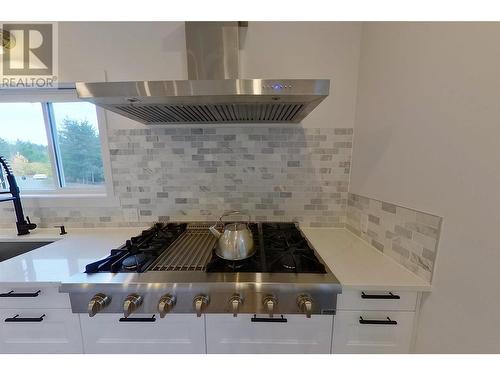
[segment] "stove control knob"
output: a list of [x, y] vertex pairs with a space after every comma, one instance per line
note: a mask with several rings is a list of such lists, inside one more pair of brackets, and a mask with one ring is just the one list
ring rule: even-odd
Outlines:
[[139, 295], [134, 293], [127, 296], [127, 297], [124, 301], [123, 305], [124, 317], [126, 318], [129, 316], [142, 305], [143, 301], [143, 297]]
[[158, 309], [161, 318], [164, 318], [167, 313], [173, 308], [176, 302], [176, 297], [170, 294], [164, 294], [160, 299], [158, 303]]
[[299, 310], [305, 314], [307, 318], [311, 318], [312, 304], [313, 302], [310, 296], [303, 294], [304, 295], [299, 295], [297, 299], [297, 304], [299, 308]]
[[275, 308], [277, 304], [277, 299], [273, 296], [271, 295], [267, 295], [263, 300], [263, 304], [270, 317], [272, 318], [274, 313]]
[[97, 293], [99, 294], [94, 295], [92, 299], [89, 301], [88, 308], [88, 313], [90, 317], [92, 317], [102, 310], [107, 306], [108, 306], [111, 301], [111, 297], [105, 295], [101, 293]]
[[235, 294], [230, 298], [229, 303], [231, 306], [233, 317], [237, 317], [237, 315], [239, 311], [240, 306], [243, 304], [243, 300], [241, 296], [239, 294]]
[[206, 307], [209, 303], [209, 297], [204, 295], [199, 295], [194, 298], [193, 302], [196, 312], [197, 317], [201, 317], [202, 312]]

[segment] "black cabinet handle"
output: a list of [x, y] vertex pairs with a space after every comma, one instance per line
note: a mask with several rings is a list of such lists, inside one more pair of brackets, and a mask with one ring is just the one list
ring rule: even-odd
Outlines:
[[153, 317], [147, 318], [143, 317], [139, 318], [120, 318], [119, 321], [122, 322], [155, 322], [156, 320], [155, 315], [151, 316]]
[[392, 320], [388, 317], [387, 316], [387, 320], [365, 320], [361, 315], [358, 323], [363, 324], [382, 325], [397, 325], [397, 321], [393, 320]]
[[14, 317], [5, 319], [5, 322], [42, 322], [44, 317], [45, 317], [45, 314], [44, 314], [38, 318], [18, 318], [20, 314], [16, 314]]
[[0, 297], [37, 297], [40, 295], [41, 291], [42, 290], [39, 290], [33, 293], [15, 293], [14, 290], [9, 291], [11, 292], [6, 293], [2, 293], [1, 292]]
[[287, 321], [287, 319], [282, 316], [284, 315], [281, 315], [281, 318], [257, 318], [255, 313], [254, 315], [251, 319], [251, 322], [269, 322], [282, 323], [286, 323]]
[[361, 297], [363, 299], [400, 299], [400, 295], [396, 295], [391, 292], [388, 293], [390, 294], [385, 294], [381, 295], [377, 294], [367, 294], [364, 292], [362, 292]]

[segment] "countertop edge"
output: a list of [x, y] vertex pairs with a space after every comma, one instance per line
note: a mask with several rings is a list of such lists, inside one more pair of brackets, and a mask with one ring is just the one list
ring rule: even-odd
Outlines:
[[[401, 283], [396, 282], [398, 277], [385, 283], [379, 278], [373, 283], [364, 281], [356, 282], [356, 275], [348, 278], [352, 280], [343, 280], [339, 275], [345, 276], [345, 274], [350, 272], [350, 267], [359, 274], [363, 269], [357, 267], [364, 262], [358, 261], [349, 263], [348, 257], [343, 260], [344, 264], [339, 266], [335, 263], [342, 255], [342, 251], [337, 251], [337, 255], [333, 250], [329, 250], [328, 246], [318, 246], [323, 248], [321, 250], [315, 246], [318, 253], [329, 268], [339, 281], [343, 290], [368, 290], [372, 291], [381, 290], [396, 290], [405, 291], [428, 292], [432, 292], [432, 285], [420, 279], [388, 256], [382, 254], [365, 241], [344, 228], [318, 228], [300, 227], [307, 232], [310, 228], [318, 233], [322, 232], [330, 234], [336, 238], [335, 234], [342, 233], [342, 236], [347, 236], [344, 240], [346, 239], [344, 252], [354, 250], [347, 248], [354, 245], [356, 252], [362, 254], [368, 250], [371, 257], [376, 256], [380, 264], [392, 264], [388, 267], [399, 270], [396, 275], [400, 274], [404, 276]], [[70, 244], [67, 249], [63, 248], [63, 253], [67, 253], [69, 258], [70, 251], [74, 253], [75, 249], [74, 242], [71, 246], [71, 236], [58, 236], [54, 230], [50, 229], [43, 229], [38, 232], [38, 235], [31, 237], [32, 240], [53, 239], [64, 240], [56, 242], [62, 245]], [[108, 228], [104, 231], [91, 229], [80, 229], [73, 231], [75, 241], [79, 241], [79, 237], [83, 234], [87, 238], [95, 236], [97, 241], [107, 233], [111, 232], [138, 231], [145, 229], [140, 227], [134, 228], [119, 228]], [[41, 286], [49, 286], [58, 287], [66, 280], [10, 280], [7, 278], [0, 281], [0, 283], [5, 285], [10, 284], [35, 284]], [[23, 238], [6, 236], [6, 229], [0, 230], [0, 241], [10, 239], [21, 241], [28, 239]], [[310, 242], [315, 242], [305, 233], [304, 233]], [[361, 241], [362, 246], [357, 246], [356, 241]], [[342, 240], [338, 243], [342, 244]]]

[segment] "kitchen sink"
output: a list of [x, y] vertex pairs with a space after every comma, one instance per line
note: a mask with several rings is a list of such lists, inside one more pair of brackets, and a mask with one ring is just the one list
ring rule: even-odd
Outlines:
[[4, 242], [0, 242], [0, 262], [4, 261], [19, 255], [23, 254], [41, 247], [52, 243], [54, 241], [42, 241], [38, 242], [26, 241], [8, 241]]

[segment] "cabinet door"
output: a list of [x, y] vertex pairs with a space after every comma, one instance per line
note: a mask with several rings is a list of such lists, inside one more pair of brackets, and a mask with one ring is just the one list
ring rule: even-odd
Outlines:
[[[162, 319], [155, 315], [155, 321], [135, 322], [129, 321], [120, 323], [121, 314], [98, 314], [91, 318], [85, 314], [80, 314], [84, 348], [84, 353], [205, 353], [204, 317], [199, 318], [194, 314], [168, 314]], [[151, 318], [153, 314], [135, 314], [130, 318]]]
[[[68, 309], [0, 309], [0, 353], [82, 353], [82, 343], [79, 320], [78, 314], [74, 314]], [[30, 318], [32, 321], [22, 321]], [[37, 317], [40, 321], [36, 321]]]
[[52, 284], [52, 285], [33, 283], [34, 284], [26, 283], [0, 283], [0, 309], [17, 309], [15, 308], [28, 309], [34, 308], [38, 309], [42, 308], [55, 309], [70, 309], [71, 307], [68, 294], [64, 293], [59, 293], [59, 284]]
[[337, 302], [337, 310], [346, 310], [365, 311], [369, 310], [398, 311], [415, 311], [417, 296], [417, 292], [383, 291], [343, 290], [341, 294], [338, 295]]
[[[333, 334], [333, 353], [409, 353], [414, 315], [414, 312], [390, 311], [337, 311], [335, 318]], [[387, 318], [398, 324], [376, 324], [389, 322]], [[363, 322], [369, 324], [364, 324], [360, 322], [362, 317]]]
[[251, 322], [252, 314], [241, 314], [235, 317], [229, 314], [210, 314], [206, 316], [207, 353], [247, 353], [251, 354], [294, 353], [330, 353], [333, 316], [325, 315], [314, 315], [309, 319], [302, 315], [286, 315], [287, 323], [273, 322]]

